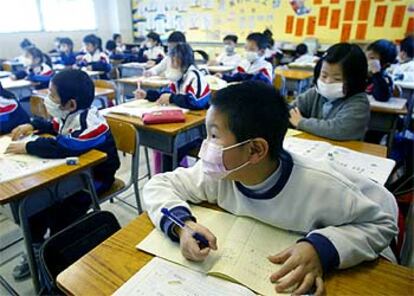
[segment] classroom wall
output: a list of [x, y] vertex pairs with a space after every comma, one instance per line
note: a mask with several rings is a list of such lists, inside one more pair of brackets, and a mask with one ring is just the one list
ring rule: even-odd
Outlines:
[[76, 49], [80, 48], [82, 44], [82, 40], [85, 35], [92, 33], [96, 34], [102, 38], [104, 43], [111, 38], [114, 32], [121, 32], [123, 36], [124, 42], [132, 42], [131, 4], [130, 0], [95, 0], [95, 5], [97, 26], [97, 30], [91, 31], [48, 32], [11, 33], [0, 34], [0, 58], [5, 58], [9, 59], [14, 57], [20, 55], [20, 51], [19, 44], [22, 39], [27, 38], [43, 50], [48, 52], [53, 46], [54, 37], [65, 36], [72, 38], [75, 44]]
[[[134, 31], [134, 36], [139, 37], [152, 30], [168, 35], [173, 27], [185, 31], [189, 41], [202, 41], [219, 42], [225, 34], [236, 33], [242, 38], [252, 31], [263, 31], [266, 27], [272, 30], [277, 41], [301, 42], [305, 37], [317, 37], [322, 44], [330, 44], [342, 41], [351, 41], [368, 42], [380, 38], [386, 38], [394, 40], [403, 38], [406, 32], [414, 30], [414, 14], [407, 9], [409, 5], [408, 0], [299, 0], [295, 1], [281, 0], [266, 1], [260, 0], [222, 0], [218, 1], [204, 0], [177, 1], [173, 0], [132, 0]], [[303, 15], [297, 15], [293, 9], [290, 2], [296, 2], [299, 6], [303, 4], [304, 11], [311, 10]], [[411, 1], [410, 6], [414, 5]]]

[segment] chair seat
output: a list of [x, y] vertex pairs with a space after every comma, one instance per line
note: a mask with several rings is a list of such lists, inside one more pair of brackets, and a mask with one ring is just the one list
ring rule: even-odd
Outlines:
[[200, 149], [201, 148], [196, 147], [198, 148], [194, 148], [188, 151], [187, 154], [189, 156], [193, 157], [197, 159], [199, 158], [198, 156]]
[[103, 199], [111, 195], [112, 194], [121, 190], [126, 186], [125, 182], [120, 179], [116, 178], [115, 179], [115, 180], [111, 187], [109, 189], [98, 196], [99, 199]]

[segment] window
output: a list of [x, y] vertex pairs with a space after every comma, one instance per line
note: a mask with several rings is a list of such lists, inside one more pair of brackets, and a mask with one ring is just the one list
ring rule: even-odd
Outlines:
[[0, 33], [24, 32], [43, 31], [65, 31], [88, 30], [92, 30], [96, 29], [96, 21], [94, 4], [94, 0], [14, 0], [10, 1], [2, 1], [1, 7], [0, 28]]

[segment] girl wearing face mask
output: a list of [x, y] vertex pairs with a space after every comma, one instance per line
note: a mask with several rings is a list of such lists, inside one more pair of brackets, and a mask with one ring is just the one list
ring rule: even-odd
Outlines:
[[150, 32], [147, 36], [147, 39], [143, 46], [140, 50], [138, 54], [138, 62], [147, 62], [147, 67], [151, 67], [159, 63], [165, 56], [165, 54], [159, 34], [158, 34], [154, 32]]
[[100, 75], [100, 79], [108, 79], [108, 75], [112, 68], [108, 56], [103, 52], [102, 47], [102, 40], [94, 34], [91, 34], [84, 37], [83, 41], [84, 45], [84, 48], [86, 52], [77, 64], [77, 68], [86, 68], [87, 70], [104, 72], [104, 74]]
[[223, 79], [228, 82], [238, 82], [250, 80], [255, 80], [262, 81], [266, 83], [272, 84], [273, 76], [273, 68], [271, 64], [265, 60], [265, 52], [268, 44], [268, 40], [263, 33], [250, 33], [247, 38], [245, 48], [246, 50], [245, 55], [245, 59], [241, 60], [241, 61], [232, 74], [224, 74], [217, 73], [216, 76]]
[[228, 35], [223, 38], [224, 45], [224, 52], [221, 53], [217, 58], [216, 63], [220, 65], [233, 67], [235, 68], [239, 65], [241, 61], [241, 57], [240, 55], [236, 53], [235, 48], [237, 44], [238, 38], [236, 35]]
[[51, 67], [50, 61], [42, 51], [35, 47], [30, 47], [26, 49], [25, 54], [23, 61], [24, 66], [24, 70], [14, 71], [10, 78], [14, 80], [26, 79], [32, 82], [36, 89], [42, 89], [47, 88], [50, 81], [53, 75], [53, 71]]
[[315, 86], [297, 97], [293, 103], [290, 112], [290, 123], [295, 127], [306, 132], [319, 136], [335, 140], [360, 140], [364, 137], [368, 124], [370, 116], [370, 105], [365, 92], [367, 80], [367, 60], [364, 53], [359, 46], [353, 44], [343, 43], [339, 43], [329, 48], [324, 57], [320, 60], [315, 68], [314, 79]]
[[72, 40], [69, 38], [65, 37], [60, 39], [59, 52], [60, 55], [58, 60], [54, 63], [57, 64], [62, 65], [66, 67], [69, 67], [75, 64], [76, 64], [76, 55], [73, 50], [74, 45]]

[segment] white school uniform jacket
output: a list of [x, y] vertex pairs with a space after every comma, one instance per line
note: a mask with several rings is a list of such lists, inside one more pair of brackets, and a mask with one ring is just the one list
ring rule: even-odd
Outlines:
[[[223, 79], [229, 82], [249, 80], [257, 80], [266, 82], [271, 84], [273, 80], [273, 68], [271, 64], [265, 60], [264, 55], [252, 63], [243, 58], [240, 63], [236, 68], [234, 72], [230, 75], [223, 75]], [[248, 76], [253, 75], [253, 78]]]
[[406, 62], [397, 64], [391, 66], [389, 71], [394, 79], [398, 79], [398, 76], [403, 77], [399, 79], [405, 82], [414, 82], [414, 60], [411, 60]]
[[312, 63], [316, 62], [319, 58], [319, 57], [308, 54], [304, 54], [294, 60], [295, 63]]
[[168, 66], [170, 66], [171, 60], [172, 59], [168, 56], [165, 56], [158, 64], [148, 70], [148, 71], [152, 76], [156, 76], [160, 75], [165, 72]]
[[367, 260], [372, 260], [385, 250], [388, 256], [390, 251], [389, 244], [397, 233], [397, 207], [394, 197], [382, 186], [362, 176], [335, 166], [326, 161], [317, 161], [284, 151], [280, 157], [281, 171], [275, 185], [265, 192], [257, 193], [247, 188], [238, 182], [227, 180], [214, 180], [203, 173], [201, 160], [190, 168], [179, 168], [172, 172], [156, 175], [144, 186], [143, 193], [144, 207], [155, 226], [164, 232], [173, 240], [178, 240], [170, 222], [160, 212], [161, 208], [165, 207], [184, 220], [193, 219], [187, 200], [197, 204], [204, 201], [217, 204], [225, 210], [239, 216], [251, 217], [273, 226], [297, 232], [306, 235], [304, 239], [312, 244], [318, 253], [324, 270], [332, 268], [346, 268]]
[[164, 48], [161, 46], [155, 46], [151, 48], [146, 50], [143, 52], [143, 56], [147, 58], [149, 60], [156, 60], [161, 59], [166, 56], [165, 55]]
[[236, 53], [232, 55], [227, 55], [227, 53], [226, 52], [222, 52], [217, 58], [217, 62], [221, 65], [227, 66], [236, 67], [240, 64], [241, 60], [242, 60], [240, 55]]

